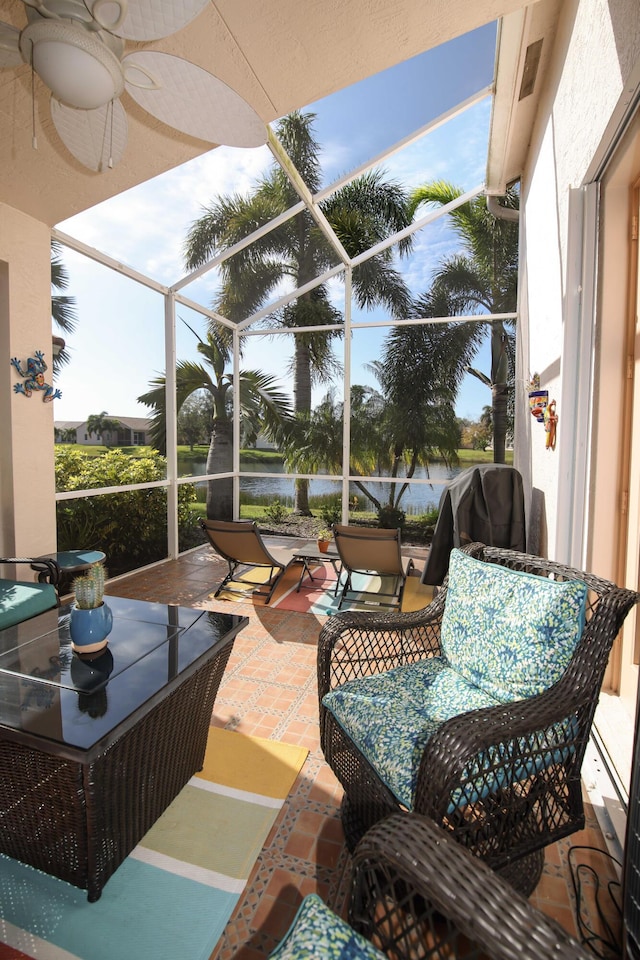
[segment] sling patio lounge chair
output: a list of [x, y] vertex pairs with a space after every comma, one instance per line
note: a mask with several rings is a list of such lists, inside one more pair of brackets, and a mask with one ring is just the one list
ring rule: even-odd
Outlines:
[[[367, 602], [364, 598], [381, 606], [400, 607], [407, 575], [413, 567], [413, 560], [401, 557], [401, 534], [399, 529], [372, 528], [335, 524], [333, 530], [336, 546], [342, 566], [341, 579], [336, 586], [336, 596], [341, 589], [339, 610], [345, 602]], [[378, 576], [382, 582], [374, 589], [370, 589], [370, 578], [372, 574]]]
[[[269, 603], [278, 582], [291, 559], [291, 551], [284, 549], [268, 549], [263, 540], [256, 524], [252, 521], [222, 521], [199, 518], [199, 523], [214, 550], [228, 562], [228, 572], [213, 596], [217, 597], [223, 590], [227, 590], [232, 583], [236, 585], [231, 592], [248, 593], [264, 598], [265, 604]], [[256, 567], [268, 571], [266, 579], [258, 577]]]

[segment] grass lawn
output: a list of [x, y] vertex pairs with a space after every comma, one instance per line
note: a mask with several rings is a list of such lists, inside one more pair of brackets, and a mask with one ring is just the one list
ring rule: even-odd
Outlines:
[[[75, 449], [93, 458], [104, 455], [109, 449], [116, 449], [136, 458], [143, 458], [153, 450], [148, 446], [140, 446], [108, 447], [96, 444], [56, 444], [57, 448], [71, 446]], [[240, 463], [264, 463], [282, 462], [282, 457], [278, 452], [271, 450], [258, 450], [250, 448], [240, 450]], [[180, 445], [177, 449], [179, 460], [184, 467], [194, 461], [201, 462], [206, 459], [208, 452], [208, 445], [197, 445], [192, 449], [186, 445]], [[483, 463], [492, 462], [494, 453], [490, 450], [481, 451], [464, 449], [459, 449], [457, 452], [460, 463]], [[513, 464], [513, 450], [506, 450], [506, 463]]]
[[[460, 463], [489, 463], [493, 462], [493, 450], [480, 451], [467, 449], [459, 449], [457, 452]], [[505, 462], [509, 465], [513, 465], [513, 450], [509, 449], [505, 451]]]

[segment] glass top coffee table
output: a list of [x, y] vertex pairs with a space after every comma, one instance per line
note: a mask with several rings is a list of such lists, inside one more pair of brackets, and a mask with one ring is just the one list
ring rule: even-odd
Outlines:
[[106, 650], [92, 658], [73, 652], [69, 630], [70, 605], [51, 610], [0, 633], [0, 851], [86, 890], [90, 901], [97, 900], [106, 881], [187, 782], [202, 766], [214, 702], [237, 633], [249, 622], [245, 617], [107, 596], [115, 620]]

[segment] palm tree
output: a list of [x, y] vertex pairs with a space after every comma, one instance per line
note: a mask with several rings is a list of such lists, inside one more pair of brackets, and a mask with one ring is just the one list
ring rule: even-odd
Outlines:
[[[222, 264], [222, 288], [213, 308], [235, 322], [241, 321], [263, 306], [282, 282], [288, 280], [296, 290], [335, 264], [337, 255], [312, 217], [305, 211], [265, 234]], [[190, 228], [185, 245], [186, 265], [192, 270], [292, 207], [299, 199], [282, 167], [276, 163], [246, 198], [237, 195], [218, 198]], [[354, 257], [408, 225], [406, 197], [399, 185], [386, 181], [381, 171], [372, 171], [343, 187], [321, 204], [321, 209], [350, 257]], [[309, 423], [313, 383], [327, 382], [337, 367], [330, 343], [340, 332], [296, 333], [292, 364], [294, 409], [303, 433]], [[353, 271], [353, 293], [361, 308], [383, 303], [394, 315], [405, 314], [410, 304], [409, 294], [393, 262], [393, 253], [386, 249]], [[311, 193], [321, 189], [319, 145], [311, 132], [315, 114], [294, 112], [277, 123], [277, 136]], [[329, 291], [324, 284], [302, 295], [272, 316], [270, 321], [289, 328], [334, 325], [342, 321], [341, 313], [329, 302]], [[309, 515], [307, 480], [296, 482], [296, 511]], [[407, 253], [412, 241], [407, 237], [399, 246], [400, 253]]]
[[[225, 473], [233, 470], [233, 427], [232, 404], [233, 375], [224, 371], [231, 356], [222, 328], [212, 326], [205, 341], [198, 337], [198, 351], [204, 359], [205, 365], [191, 361], [178, 361], [176, 368], [176, 396], [178, 412], [190, 397], [203, 390], [208, 393], [212, 406], [210, 441], [206, 465], [207, 474]], [[240, 413], [244, 427], [257, 434], [261, 430], [270, 438], [280, 441], [290, 425], [291, 412], [288, 398], [277, 389], [273, 378], [259, 371], [241, 371], [239, 375]], [[139, 397], [137, 401], [152, 408], [150, 433], [153, 444], [160, 453], [166, 454], [166, 378], [162, 375], [152, 381], [150, 391]], [[233, 482], [231, 477], [208, 482], [206, 507], [208, 519], [231, 519], [233, 515]]]
[[[460, 430], [454, 407], [459, 386], [482, 335], [477, 325], [451, 323], [393, 328], [386, 337], [380, 360], [368, 365], [380, 385], [380, 390], [356, 385], [351, 389], [350, 475], [387, 475], [393, 479], [404, 478], [407, 483], [389, 484], [385, 503], [362, 481], [356, 481], [357, 486], [381, 516], [386, 513], [391, 519], [400, 513], [401, 500], [418, 466], [427, 466], [434, 457], [450, 462], [456, 458], [460, 437]], [[341, 470], [343, 407], [328, 394], [313, 412], [307, 445], [297, 452], [308, 470], [325, 466], [336, 471]], [[417, 317], [441, 316], [442, 303], [436, 291], [432, 290], [413, 305], [412, 314]]]
[[[109, 417], [107, 411], [102, 411], [101, 413], [90, 415], [87, 420], [87, 432], [90, 437], [94, 434], [103, 441], [108, 448], [111, 439], [111, 435], [115, 433], [117, 435], [121, 425], [120, 421], [114, 418]], [[105, 441], [105, 434], [107, 438]]]
[[205, 390], [204, 394], [194, 393], [184, 401], [177, 417], [177, 428], [178, 444], [188, 444], [192, 452], [196, 444], [208, 443], [210, 439], [210, 426], [213, 416], [213, 407], [210, 395]]
[[[448, 323], [391, 329], [384, 342], [382, 359], [371, 365], [381, 387], [385, 405], [389, 475], [393, 478], [404, 476], [410, 481], [419, 465], [427, 467], [434, 456], [449, 462], [457, 459], [460, 431], [455, 412], [455, 402], [460, 385], [482, 334], [477, 325]], [[433, 289], [417, 301], [411, 311], [414, 316], [432, 317], [441, 315], [441, 300], [438, 289]], [[407, 485], [391, 485], [388, 506], [397, 508]]]
[[[458, 207], [448, 214], [466, 252], [449, 257], [442, 262], [433, 279], [433, 285], [449, 303], [446, 315], [454, 316], [464, 313], [502, 313], [515, 312], [517, 304], [518, 258], [518, 222], [497, 219], [488, 211], [485, 197], [481, 196]], [[511, 347], [507, 330], [502, 320], [491, 321], [491, 366], [490, 377], [469, 366], [469, 372], [491, 388], [494, 437], [494, 461], [504, 463], [508, 420], [508, 401]], [[413, 216], [421, 203], [432, 203], [442, 206], [460, 197], [463, 190], [439, 180], [416, 188], [410, 197], [409, 210]], [[518, 192], [512, 188], [507, 192], [505, 207], [518, 209]]]
[[[73, 333], [77, 326], [76, 303], [75, 298], [62, 292], [68, 288], [69, 278], [67, 270], [62, 259], [62, 246], [57, 240], [51, 240], [51, 285], [52, 289], [51, 306], [52, 319], [55, 326], [62, 332], [67, 334]], [[66, 347], [63, 347], [58, 354], [53, 355], [53, 371], [54, 377], [70, 360], [70, 355]]]

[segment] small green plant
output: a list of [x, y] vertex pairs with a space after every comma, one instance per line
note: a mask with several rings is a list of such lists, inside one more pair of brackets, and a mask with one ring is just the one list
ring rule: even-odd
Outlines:
[[288, 510], [277, 498], [265, 508], [265, 515], [272, 523], [282, 523], [288, 514]]
[[320, 515], [323, 522], [327, 527], [331, 527], [335, 523], [340, 523], [342, 514], [341, 498], [338, 496], [333, 496], [320, 507]]
[[96, 563], [91, 566], [87, 572], [75, 578], [73, 583], [76, 606], [80, 609], [93, 609], [100, 606], [103, 602], [106, 575], [106, 571], [102, 563]]
[[402, 528], [406, 520], [405, 512], [398, 508], [390, 505], [384, 505], [378, 512], [378, 522], [380, 527], [385, 529]]
[[318, 530], [317, 537], [318, 540], [326, 541], [330, 541], [332, 537], [332, 533], [330, 529], [322, 527]]
[[428, 526], [435, 526], [437, 522], [439, 515], [439, 507], [436, 505], [430, 507], [420, 518], [420, 522]]

